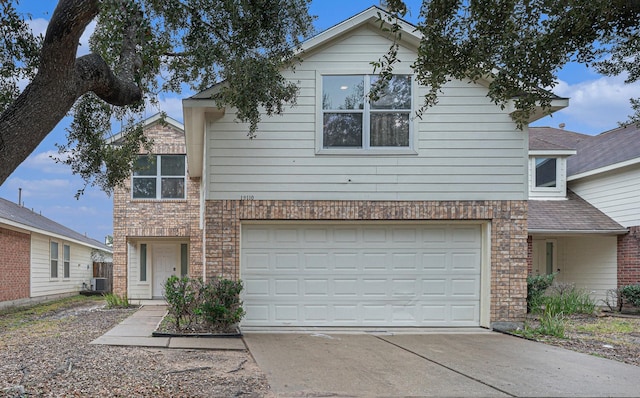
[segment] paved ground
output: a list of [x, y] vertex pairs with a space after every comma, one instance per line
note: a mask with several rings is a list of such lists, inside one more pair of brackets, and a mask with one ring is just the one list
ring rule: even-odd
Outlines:
[[113, 345], [120, 346], [131, 346], [177, 348], [224, 350], [245, 350], [246, 347], [241, 339], [237, 338], [210, 338], [178, 337], [152, 337], [153, 330], [155, 330], [167, 311], [166, 306], [160, 305], [145, 305], [131, 316], [115, 327], [100, 337], [91, 342], [91, 344]]
[[625, 364], [497, 333], [397, 335], [305, 334], [279, 334], [246, 333], [244, 339], [256, 361], [265, 373], [273, 391], [280, 397], [330, 396], [335, 397], [368, 396], [401, 397], [410, 396], [437, 397], [605, 397], [636, 397], [640, 395], [640, 367]]

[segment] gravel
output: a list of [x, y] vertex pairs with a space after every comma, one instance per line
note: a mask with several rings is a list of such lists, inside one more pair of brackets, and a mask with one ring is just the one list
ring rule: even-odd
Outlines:
[[0, 324], [0, 396], [13, 397], [35, 396], [54, 397], [273, 397], [265, 376], [247, 351], [220, 351], [108, 346], [88, 344], [133, 313], [136, 309], [106, 309], [102, 301], [91, 301], [43, 315], [22, 317], [11, 325]]
[[539, 336], [535, 340], [543, 343], [561, 347], [571, 350], [622, 362], [640, 367], [640, 316], [634, 315], [603, 314], [598, 316], [576, 315], [567, 317], [565, 321], [565, 338], [560, 338], [545, 336]]

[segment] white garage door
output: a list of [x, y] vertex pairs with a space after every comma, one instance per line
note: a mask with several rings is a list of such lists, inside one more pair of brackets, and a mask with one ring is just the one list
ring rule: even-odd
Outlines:
[[387, 326], [407, 327], [412, 326], [479, 326], [480, 298], [481, 231], [478, 225], [370, 224], [312, 224], [242, 225], [241, 276], [245, 285], [243, 297], [247, 314], [242, 324], [246, 327], [313, 326], [337, 327], [348, 326], [364, 327]]

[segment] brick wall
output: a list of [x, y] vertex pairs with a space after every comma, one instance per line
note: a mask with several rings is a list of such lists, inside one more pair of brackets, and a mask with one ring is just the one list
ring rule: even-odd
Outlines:
[[[133, 238], [175, 238], [189, 242], [189, 272], [191, 276], [198, 277], [203, 275], [202, 262], [202, 232], [199, 226], [200, 213], [199, 196], [200, 179], [187, 178], [186, 185], [186, 200], [148, 200], [132, 199], [130, 190], [131, 184], [130, 180], [126, 182], [124, 187], [114, 190], [113, 246], [114, 292], [121, 295], [127, 292], [127, 242]], [[186, 154], [185, 136], [183, 132], [171, 126], [163, 126], [157, 123], [146, 128], [145, 135], [154, 141], [152, 154]]]
[[269, 201], [212, 200], [206, 202], [205, 215], [205, 236], [206, 240], [205, 257], [207, 278], [222, 275], [235, 278], [239, 277], [240, 241], [240, 225], [243, 220], [332, 220], [340, 221], [393, 220], [486, 220], [491, 222], [491, 322], [521, 322], [526, 312], [527, 240], [527, 201], [410, 201], [402, 202], [382, 201], [378, 202], [360, 201]]
[[629, 227], [629, 234], [618, 236], [617, 254], [618, 260], [618, 287], [627, 285], [640, 283], [640, 226]]
[[30, 294], [30, 235], [0, 227], [0, 302], [29, 298]]

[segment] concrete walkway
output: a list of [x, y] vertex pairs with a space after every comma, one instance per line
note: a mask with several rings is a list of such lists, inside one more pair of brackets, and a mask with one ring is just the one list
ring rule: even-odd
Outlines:
[[201, 338], [193, 337], [153, 337], [152, 334], [155, 330], [167, 311], [167, 307], [163, 305], [145, 305], [129, 317], [100, 337], [89, 344], [95, 344], [125, 346], [135, 346], [150, 347], [196, 349], [223, 350], [246, 350], [246, 346], [241, 338], [211, 338], [205, 337]]

